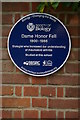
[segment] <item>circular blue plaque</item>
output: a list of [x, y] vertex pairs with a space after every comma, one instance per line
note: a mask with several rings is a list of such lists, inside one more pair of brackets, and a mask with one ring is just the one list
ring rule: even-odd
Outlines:
[[34, 13], [26, 16], [17, 21], [10, 31], [8, 38], [8, 50], [10, 57], [12, 61], [16, 66], [18, 68], [25, 73], [34, 76], [45, 76], [56, 72], [57, 71], [64, 65], [68, 58], [70, 53], [71, 45], [70, 36], [66, 28], [62, 22], [60, 20], [53, 16], [45, 13]]

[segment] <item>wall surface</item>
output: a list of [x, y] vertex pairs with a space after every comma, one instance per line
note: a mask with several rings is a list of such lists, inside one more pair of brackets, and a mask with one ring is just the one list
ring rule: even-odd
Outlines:
[[[72, 46], [70, 56], [68, 60], [64, 66], [57, 72], [56, 73], [46, 77], [34, 77], [27, 75], [23, 73], [14, 66], [10, 58], [9, 57], [7, 49], [7, 39], [9, 32], [11, 28], [15, 23], [16, 21], [25, 15], [36, 11], [37, 5], [40, 3], [23, 3], [25, 2], [19, 3], [8, 3], [4, 2], [3, 4], [2, 2], [2, 37], [2, 66], [2, 97], [3, 95], [2, 102], [2, 106], [3, 108], [2, 113], [2, 117], [5, 118], [79, 118], [78, 110], [79, 104], [79, 99], [78, 101], [79, 96], [80, 96], [78, 91], [80, 90], [79, 85], [79, 78], [78, 73], [80, 73], [80, 70], [78, 69], [80, 57], [78, 54], [80, 45], [78, 41], [80, 38], [80, 26], [79, 21], [80, 17], [78, 13], [74, 12], [70, 9], [68, 9], [62, 8], [61, 4], [59, 7], [56, 11], [51, 8], [50, 13], [58, 18], [66, 25], [68, 30], [69, 30], [71, 37]], [[48, 13], [48, 9], [44, 9], [46, 10], [44, 11]], [[0, 51], [1, 53], [1, 48]]]

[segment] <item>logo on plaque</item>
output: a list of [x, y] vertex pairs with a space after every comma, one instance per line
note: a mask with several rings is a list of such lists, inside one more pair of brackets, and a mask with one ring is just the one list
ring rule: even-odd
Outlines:
[[29, 23], [27, 26], [27, 29], [32, 32], [35, 28], [35, 25], [33, 23]]
[[27, 74], [34, 76], [44, 76], [49, 75], [56, 72], [64, 65], [68, 58], [70, 53], [71, 46], [71, 42], [69, 33], [67, 29], [61, 21], [55, 17], [51, 15], [44, 13], [34, 13], [26, 16], [25, 16], [16, 22], [14, 26], [12, 28], [9, 34], [8, 39], [8, 49], [9, 55], [12, 61], [18, 69]]

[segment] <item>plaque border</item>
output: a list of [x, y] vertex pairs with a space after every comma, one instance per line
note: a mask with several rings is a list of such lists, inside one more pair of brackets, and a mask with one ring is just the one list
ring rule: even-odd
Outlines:
[[[7, 47], [9, 56], [14, 65], [21, 71], [26, 74], [29, 75], [37, 77], [47, 76], [52, 74], [56, 72], [62, 68], [68, 59], [71, 51], [71, 38], [69, 33], [67, 29], [64, 24], [63, 24], [61, 20], [60, 20], [54, 16], [50, 14], [46, 13], [41, 13], [35, 12], [37, 13], [31, 13], [29, 14], [24, 16], [17, 21], [13, 26], [10, 31], [8, 36]], [[69, 50], [66, 58], [63, 63], [64, 64], [60, 64], [62, 65], [57, 69], [52, 72], [45, 73], [40, 75], [41, 74], [37, 75], [39, 74], [33, 74], [29, 72], [27, 72], [23, 70], [19, 67], [18, 67], [12, 58], [9, 50], [9, 39], [12, 31], [17, 24], [19, 22], [23, 19], [31, 15], [37, 15], [35, 14], [40, 14], [49, 16], [55, 19], [55, 20], [59, 21], [59, 22], [65, 29], [68, 35], [69, 41]], [[53, 69], [49, 70], [50, 71]]]

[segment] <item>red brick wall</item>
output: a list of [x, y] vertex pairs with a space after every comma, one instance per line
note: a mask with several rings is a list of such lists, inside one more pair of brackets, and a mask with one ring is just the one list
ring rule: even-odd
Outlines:
[[[4, 2], [6, 3], [2, 3], [2, 37], [2, 61], [3, 59], [2, 66], [2, 93], [3, 97], [2, 102], [2, 108], [3, 106], [2, 114], [3, 118], [78, 118], [78, 111], [79, 103], [78, 96], [79, 98], [79, 93], [78, 91], [80, 90], [79, 85], [78, 72], [80, 72], [78, 68], [80, 58], [79, 57], [78, 53], [80, 49], [79, 50], [79, 45], [78, 41], [80, 37], [79, 34], [80, 36], [79, 16], [77, 12], [74, 12], [70, 9], [62, 9], [61, 5], [55, 12], [52, 8], [50, 11], [51, 14], [59, 18], [67, 27], [69, 31], [70, 32], [72, 45], [70, 57], [69, 58], [65, 65], [57, 72], [56, 73], [49, 76], [43, 77], [33, 77], [25, 74], [18, 70], [13, 64], [10, 58], [9, 57], [7, 49], [7, 39], [9, 32], [11, 28], [15, 23], [18, 19], [27, 14], [34, 12], [36, 12], [36, 10], [38, 3], [8, 3]], [[47, 12], [47, 9], [45, 9], [45, 12]]]

